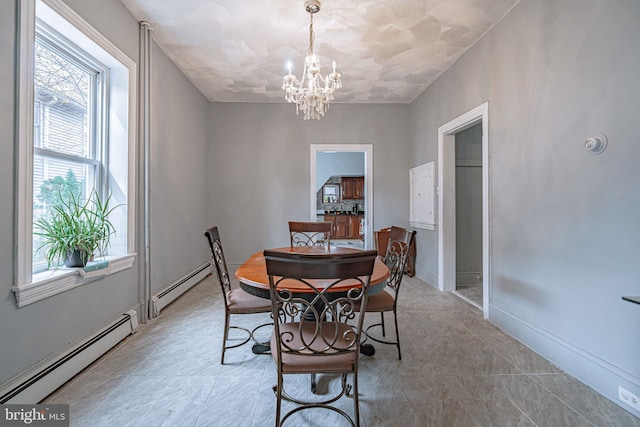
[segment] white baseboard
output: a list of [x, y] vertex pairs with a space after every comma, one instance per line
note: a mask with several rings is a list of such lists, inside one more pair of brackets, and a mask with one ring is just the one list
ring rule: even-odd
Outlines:
[[430, 285], [438, 290], [438, 275], [426, 269], [419, 265], [415, 266], [416, 277]]
[[517, 340], [550, 361], [564, 371], [585, 384], [635, 416], [640, 417], [640, 413], [618, 399], [618, 387], [621, 386], [635, 394], [640, 396], [640, 379], [599, 358], [595, 355], [547, 331], [530, 324], [513, 314], [494, 306], [489, 305], [489, 320], [498, 327]]
[[462, 272], [456, 272], [456, 285], [462, 285], [466, 284], [467, 285], [482, 284], [482, 271], [477, 272], [467, 271]]

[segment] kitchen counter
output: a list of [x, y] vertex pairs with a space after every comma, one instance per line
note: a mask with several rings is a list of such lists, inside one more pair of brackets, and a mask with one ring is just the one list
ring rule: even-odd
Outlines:
[[321, 215], [330, 216], [336, 216], [347, 215], [364, 216], [364, 212], [362, 211], [358, 211], [357, 213], [347, 212], [332, 212], [328, 213], [326, 212]]

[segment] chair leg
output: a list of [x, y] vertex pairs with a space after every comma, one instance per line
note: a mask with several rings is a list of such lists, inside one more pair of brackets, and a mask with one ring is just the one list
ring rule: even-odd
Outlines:
[[281, 410], [281, 406], [283, 389], [283, 375], [280, 373], [278, 373], [278, 381], [276, 391], [276, 400], [277, 398], [276, 406], [275, 427], [280, 427]]
[[397, 316], [397, 314], [395, 308], [393, 312], [394, 316], [394, 321], [396, 333], [396, 342], [398, 353], [399, 360], [401, 360], [401, 354], [400, 343], [399, 332]]
[[[393, 345], [397, 346], [399, 360], [401, 360], [401, 355], [399, 335], [399, 328], [397, 320], [397, 313], [394, 309], [393, 313], [396, 333], [395, 336], [395, 342], [392, 338], [386, 339], [386, 334], [384, 320], [384, 312], [380, 312], [381, 319], [379, 323], [372, 324], [366, 327], [363, 332], [364, 332], [366, 338], [361, 343], [361, 353], [367, 355], [372, 355], [376, 352], [373, 348], [369, 353], [370, 344], [364, 344], [365, 341], [369, 339], [376, 342], [384, 344]], [[382, 328], [382, 337], [377, 334], [371, 335], [370, 331], [373, 327], [377, 333], [377, 328]]]
[[230, 315], [227, 313], [225, 313], [225, 320], [223, 336], [222, 344], [221, 361], [222, 366], [224, 363], [225, 351], [229, 333], [229, 329]]
[[354, 411], [354, 415], [356, 427], [360, 426], [359, 407], [359, 403], [358, 380], [358, 376], [356, 371], [354, 374], [353, 372], [353, 389]]

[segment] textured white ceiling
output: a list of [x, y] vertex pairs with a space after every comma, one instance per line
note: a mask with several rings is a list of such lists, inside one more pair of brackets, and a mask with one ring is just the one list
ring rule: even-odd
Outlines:
[[[343, 88], [335, 93], [335, 102], [352, 103], [410, 103], [463, 53], [521, 0], [323, 0], [321, 11], [314, 15], [315, 53], [320, 55], [323, 75], [329, 74], [332, 60], [336, 61], [343, 78]], [[304, 0], [120, 0], [138, 20], [149, 22], [154, 30], [153, 37], [166, 53], [210, 101], [231, 102], [285, 102], [281, 87], [283, 77], [287, 72], [287, 61], [291, 61], [294, 73], [299, 79], [309, 40], [309, 15], [304, 8]]]

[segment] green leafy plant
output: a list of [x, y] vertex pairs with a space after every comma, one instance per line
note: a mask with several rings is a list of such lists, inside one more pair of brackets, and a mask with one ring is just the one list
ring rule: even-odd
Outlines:
[[[105, 255], [111, 236], [115, 233], [115, 229], [109, 218], [112, 211], [118, 207], [109, 208], [111, 194], [103, 202], [93, 189], [87, 200], [83, 202], [78, 195], [71, 192], [65, 202], [61, 195], [60, 202], [52, 206], [52, 211], [50, 215], [36, 220], [34, 224], [35, 228], [34, 234], [43, 238], [37, 250], [45, 249], [45, 256], [49, 269], [53, 266], [57, 267], [63, 262], [69, 267], [83, 267], [93, 254]], [[79, 252], [80, 265], [72, 265], [69, 260], [75, 251]]]

